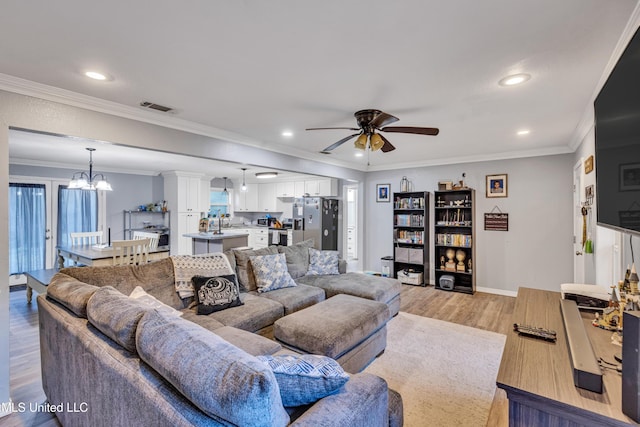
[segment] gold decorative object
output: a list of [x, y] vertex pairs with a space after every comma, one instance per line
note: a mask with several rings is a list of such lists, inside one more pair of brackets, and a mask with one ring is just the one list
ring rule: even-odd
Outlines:
[[456, 264], [454, 260], [455, 255], [455, 250], [451, 248], [450, 248], [448, 249], [447, 249], [445, 254], [448, 259], [448, 260], [445, 265], [445, 270], [451, 271], [455, 271], [456, 269]]
[[458, 261], [458, 265], [457, 263], [456, 270], [459, 271], [464, 272], [466, 269], [464, 261], [466, 259], [466, 255], [465, 251], [458, 249], [456, 252], [456, 258]]

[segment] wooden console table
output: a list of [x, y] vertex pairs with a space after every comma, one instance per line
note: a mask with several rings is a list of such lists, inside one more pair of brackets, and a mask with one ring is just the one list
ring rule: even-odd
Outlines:
[[[506, 391], [509, 402], [509, 426], [595, 426], [618, 426], [639, 425], [621, 412], [621, 375], [615, 371], [603, 369], [604, 392], [600, 394], [575, 387], [567, 342], [560, 307], [560, 293], [526, 288], [520, 288], [518, 294], [511, 323], [525, 324], [551, 329], [557, 332], [556, 344], [537, 339], [520, 336], [515, 332], [508, 334], [497, 379], [497, 386]], [[583, 314], [585, 327], [596, 356], [615, 363], [613, 355], [622, 351], [621, 347], [611, 344], [611, 332], [591, 326], [592, 313]]]

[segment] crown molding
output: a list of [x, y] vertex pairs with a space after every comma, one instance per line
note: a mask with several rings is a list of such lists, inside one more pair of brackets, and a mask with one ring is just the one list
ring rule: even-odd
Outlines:
[[141, 108], [129, 106], [51, 86], [0, 73], [0, 89], [19, 94], [38, 98], [53, 102], [142, 122], [231, 142], [265, 148], [261, 142], [236, 133], [200, 124], [182, 119], [168, 114], [151, 111]]
[[408, 163], [409, 162], [373, 167], [369, 167], [368, 172], [415, 168], [426, 167], [482, 162], [505, 160], [553, 155], [557, 155], [571, 153], [575, 151], [566, 146], [562, 147], [553, 147], [542, 149], [496, 153], [484, 155], [478, 155], [462, 157], [458, 157], [442, 158], [431, 161]]

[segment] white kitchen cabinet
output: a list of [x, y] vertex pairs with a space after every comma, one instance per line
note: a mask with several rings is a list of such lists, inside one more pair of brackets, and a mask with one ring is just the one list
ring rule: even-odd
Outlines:
[[305, 182], [303, 181], [297, 181], [295, 182], [294, 183], [294, 197], [303, 197], [305, 193]]
[[269, 245], [268, 238], [268, 227], [263, 227], [265, 228], [260, 228], [252, 229], [253, 239], [253, 243], [252, 247], [255, 249], [265, 248]]
[[258, 185], [258, 207], [257, 211], [262, 212], [277, 212], [276, 201], [276, 183], [262, 183]]
[[330, 178], [323, 178], [325, 179], [309, 180], [304, 181], [305, 193], [313, 197], [333, 197], [337, 196], [337, 180]]
[[162, 174], [164, 182], [164, 196], [169, 211], [176, 216], [176, 221], [172, 221], [170, 236], [171, 254], [191, 254], [191, 239], [183, 238], [184, 233], [198, 232], [198, 222], [204, 212], [208, 211], [209, 199], [209, 178], [202, 174], [180, 171], [169, 171]]
[[295, 189], [295, 184], [292, 180], [288, 182], [280, 182], [276, 183], [276, 197], [285, 198], [290, 198], [296, 196]]
[[192, 239], [188, 237], [184, 237], [183, 234], [190, 233], [197, 233], [199, 228], [200, 213], [182, 213], [178, 213], [178, 225], [179, 235], [175, 236], [175, 239], [173, 231], [171, 234], [173, 242], [177, 242], [177, 252], [175, 249], [175, 243], [172, 243], [171, 254], [174, 255], [192, 255]]
[[308, 181], [304, 181], [305, 194], [307, 194], [310, 196], [319, 196], [320, 194], [320, 190], [319, 181], [317, 180], [306, 180]]
[[199, 212], [203, 211], [201, 188], [201, 177], [177, 176], [177, 208], [178, 212]]
[[244, 191], [238, 190], [234, 192], [235, 196], [234, 211], [241, 212], [253, 212], [258, 211], [258, 184], [246, 184], [248, 190]]
[[336, 179], [326, 178], [328, 179], [323, 179], [319, 180], [319, 185], [318, 183], [319, 191], [319, 196], [328, 197], [334, 197], [338, 195], [338, 187]]

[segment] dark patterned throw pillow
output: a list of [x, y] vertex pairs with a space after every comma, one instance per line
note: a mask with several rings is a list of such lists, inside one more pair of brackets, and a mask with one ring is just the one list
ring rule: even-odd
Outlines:
[[197, 304], [197, 314], [201, 314], [206, 315], [232, 307], [243, 305], [239, 293], [239, 286], [237, 282], [236, 274], [213, 277], [195, 276], [191, 279], [195, 290], [195, 296]]

